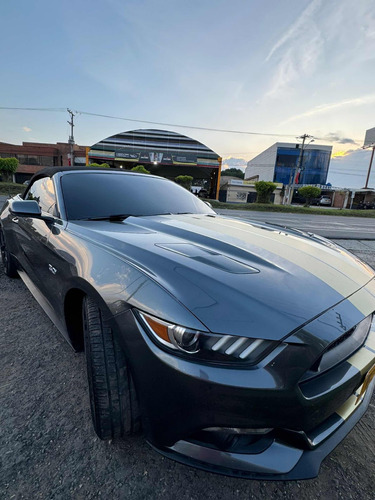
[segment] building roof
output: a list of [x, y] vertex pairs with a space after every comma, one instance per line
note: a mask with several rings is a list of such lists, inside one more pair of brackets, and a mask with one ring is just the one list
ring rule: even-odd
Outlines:
[[175, 132], [155, 129], [139, 129], [113, 135], [93, 145], [88, 153], [90, 159], [108, 160], [125, 162], [158, 164], [188, 166], [194, 166], [218, 168], [220, 158], [218, 154], [202, 143], [192, 138]]

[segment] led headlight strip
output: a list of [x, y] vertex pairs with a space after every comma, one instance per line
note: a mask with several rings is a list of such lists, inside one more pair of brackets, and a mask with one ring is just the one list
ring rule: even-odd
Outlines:
[[207, 360], [228, 362], [232, 361], [243, 362], [254, 362], [259, 360], [269, 349], [274, 342], [258, 339], [226, 335], [212, 334], [190, 329], [169, 323], [144, 313], [139, 313], [140, 317], [147, 326], [147, 330], [151, 333], [152, 337], [164, 346], [177, 351], [181, 351]]

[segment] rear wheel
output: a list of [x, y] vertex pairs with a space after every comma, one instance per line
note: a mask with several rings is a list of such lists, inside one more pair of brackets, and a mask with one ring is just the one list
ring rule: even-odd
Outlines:
[[101, 439], [110, 439], [136, 433], [140, 428], [140, 419], [135, 390], [130, 371], [123, 352], [118, 344], [108, 323], [103, 319], [101, 311], [93, 299], [85, 297], [83, 303], [83, 314], [84, 338], [90, 398], [91, 411], [94, 427], [97, 434]]
[[5, 274], [9, 277], [14, 278], [18, 276], [17, 269], [16, 264], [15, 266], [14, 260], [10, 253], [8, 251], [6, 247], [5, 239], [4, 235], [2, 231], [0, 231], [0, 242], [1, 256], [4, 270]]

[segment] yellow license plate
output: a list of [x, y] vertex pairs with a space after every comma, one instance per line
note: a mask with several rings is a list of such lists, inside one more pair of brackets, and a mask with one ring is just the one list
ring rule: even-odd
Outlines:
[[361, 401], [361, 400], [372, 380], [375, 376], [375, 365], [373, 365], [371, 369], [367, 372], [366, 376], [361, 388], [360, 393], [357, 397], [356, 404]]

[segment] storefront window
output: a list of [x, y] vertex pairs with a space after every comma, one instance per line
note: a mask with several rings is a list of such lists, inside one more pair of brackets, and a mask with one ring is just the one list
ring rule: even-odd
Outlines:
[[56, 157], [50, 156], [39, 156], [40, 160], [39, 164], [43, 166], [52, 166], [56, 165], [56, 161], [53, 159]]
[[40, 163], [40, 158], [39, 156], [27, 155], [27, 164], [32, 165], [39, 165]]

